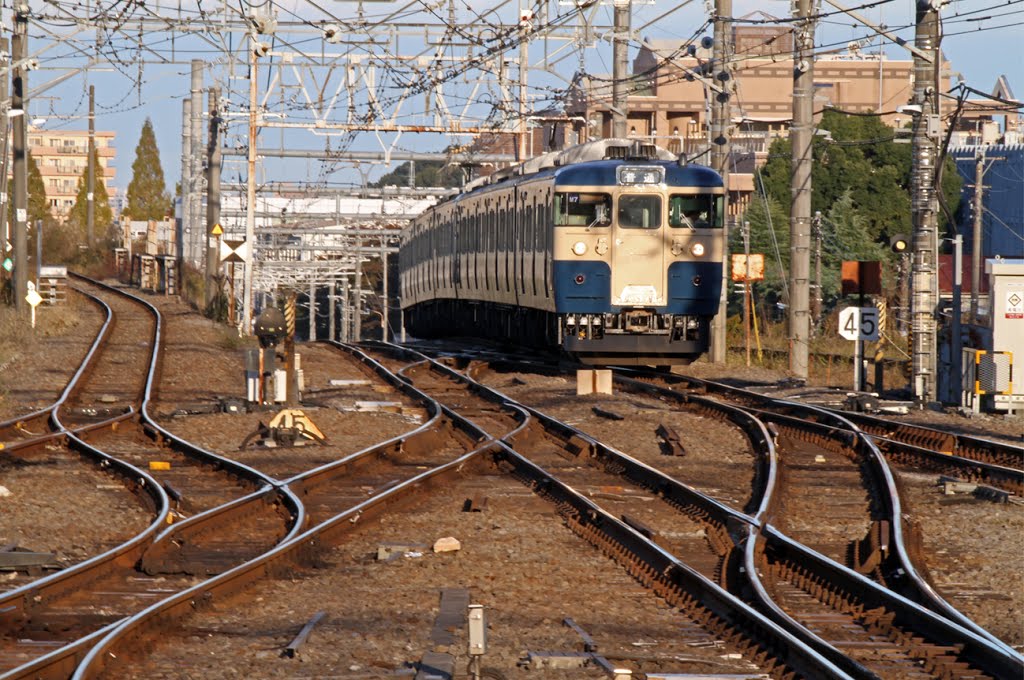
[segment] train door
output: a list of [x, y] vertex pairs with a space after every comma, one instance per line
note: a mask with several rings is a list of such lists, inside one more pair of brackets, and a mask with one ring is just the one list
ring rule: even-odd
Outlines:
[[664, 207], [662, 198], [659, 194], [621, 193], [615, 199], [611, 249], [612, 289], [612, 304], [624, 306], [653, 306], [666, 304], [665, 264], [664, 259]]

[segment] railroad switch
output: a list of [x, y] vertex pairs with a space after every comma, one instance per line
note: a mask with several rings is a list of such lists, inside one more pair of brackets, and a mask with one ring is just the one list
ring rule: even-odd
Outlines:
[[258, 423], [257, 429], [246, 436], [239, 448], [244, 449], [251, 445], [271, 448], [276, 447], [288, 448], [306, 444], [307, 440], [323, 445], [327, 445], [327, 438], [323, 433], [301, 409], [283, 409], [270, 420], [269, 424]]

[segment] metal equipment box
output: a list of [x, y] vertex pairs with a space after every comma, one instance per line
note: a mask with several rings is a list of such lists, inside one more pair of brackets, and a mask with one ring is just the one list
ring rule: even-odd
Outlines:
[[997, 382], [1008, 373], [1012, 382], [1002, 390], [993, 390], [991, 407], [997, 411], [1024, 411], [1024, 382], [1019, 375], [1024, 368], [1024, 259], [996, 259], [988, 259], [985, 264], [986, 272], [990, 278], [990, 293], [991, 299], [990, 312], [991, 346], [984, 348], [995, 354], [1000, 353], [1008, 357], [1009, 366], [1005, 367], [1000, 363], [992, 363], [993, 380]]

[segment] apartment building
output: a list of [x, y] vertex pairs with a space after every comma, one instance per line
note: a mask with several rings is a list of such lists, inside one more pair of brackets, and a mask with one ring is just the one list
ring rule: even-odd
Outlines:
[[[29, 149], [40, 171], [53, 215], [58, 218], [64, 218], [73, 206], [76, 198], [79, 177], [87, 170], [89, 135], [87, 131], [71, 130], [48, 130], [44, 128], [30, 127], [28, 133]], [[112, 207], [116, 205], [117, 190], [114, 186], [116, 171], [114, 165], [115, 152], [114, 143], [116, 133], [111, 131], [96, 131], [95, 142], [99, 163], [96, 173], [96, 178], [102, 178]]]

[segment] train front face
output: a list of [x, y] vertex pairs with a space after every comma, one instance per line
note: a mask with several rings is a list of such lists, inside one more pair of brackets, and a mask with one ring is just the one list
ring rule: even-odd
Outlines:
[[555, 175], [553, 263], [555, 302], [563, 349], [590, 365], [665, 365], [689, 363], [708, 349], [710, 321], [717, 312], [721, 289], [724, 246], [724, 192], [721, 176], [707, 167], [660, 161], [621, 161], [607, 160], [568, 166]]

